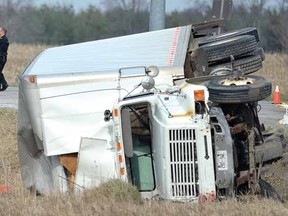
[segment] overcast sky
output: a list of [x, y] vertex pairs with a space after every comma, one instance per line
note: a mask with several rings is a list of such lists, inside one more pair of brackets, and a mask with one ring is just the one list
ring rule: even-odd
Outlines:
[[[44, 3], [49, 4], [62, 4], [73, 5], [73, 6], [76, 11], [79, 10], [84, 9], [89, 5], [94, 5], [100, 7], [101, 7], [101, 3], [100, 5], [101, 0], [32, 0], [38, 5], [40, 5]], [[185, 0], [166, 0], [166, 11], [169, 12], [175, 10], [183, 10], [189, 1]]]

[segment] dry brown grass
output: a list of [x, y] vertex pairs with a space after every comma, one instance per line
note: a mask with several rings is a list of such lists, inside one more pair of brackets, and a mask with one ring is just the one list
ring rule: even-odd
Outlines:
[[17, 82], [17, 76], [22, 73], [25, 68], [30, 61], [40, 52], [48, 47], [49, 46], [41, 45], [28, 45], [16, 44], [12, 44], [9, 46], [8, 55], [8, 60], [6, 65], [3, 71], [6, 78], [9, 84], [16, 84]]
[[[256, 216], [269, 215], [288, 215], [288, 204], [277, 202], [256, 197], [241, 197], [241, 200], [234, 199], [203, 204], [179, 203], [173, 203], [165, 201], [146, 200], [142, 200], [134, 187], [118, 181], [112, 181], [94, 190], [88, 191], [82, 194], [54, 194], [49, 196], [41, 197], [31, 193], [22, 186], [18, 162], [16, 139], [17, 111], [10, 109], [0, 109], [0, 169], [1, 173], [0, 178], [0, 185], [9, 185], [13, 190], [9, 193], [0, 193], [0, 215], [61, 215], [59, 216], [70, 215], [143, 215], [147, 216], [152, 215], [209, 215], [220, 216], [224, 215], [235, 216], [245, 216], [252, 215]], [[9, 59], [5, 69], [5, 74], [10, 84], [15, 83], [15, 79], [33, 57], [40, 51], [47, 47], [38, 45], [33, 46], [12, 44], [9, 50]], [[273, 88], [279, 84], [282, 98], [287, 98], [286, 70], [288, 65], [287, 61], [288, 56], [281, 54], [267, 54], [264, 68], [257, 73], [268, 78], [273, 82]]]
[[[8, 181], [13, 180], [15, 176], [14, 175], [12, 179], [10, 175], [10, 174], [15, 173], [19, 174], [19, 162], [17, 153], [16, 142], [16, 134], [17, 116], [17, 112], [16, 110], [8, 109], [1, 109], [0, 116], [0, 122], [1, 120], [0, 127], [0, 172], [1, 170], [0, 179], [0, 184], [2, 184]], [[1, 175], [5, 173], [6, 175]]]
[[267, 78], [272, 82], [273, 88], [272, 97], [275, 90], [276, 85], [278, 85], [280, 90], [281, 99], [288, 102], [288, 83], [287, 85], [288, 79], [288, 54], [283, 54], [276, 53], [272, 54], [266, 54], [266, 59], [265, 59], [263, 68], [258, 72], [256, 73]]

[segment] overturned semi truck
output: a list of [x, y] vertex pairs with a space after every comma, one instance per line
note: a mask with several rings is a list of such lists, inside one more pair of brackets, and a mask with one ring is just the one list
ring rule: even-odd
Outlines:
[[[113, 179], [121, 179], [136, 186], [144, 197], [158, 196], [164, 199], [186, 201], [201, 200], [214, 200], [218, 197], [234, 196], [242, 185], [247, 184], [249, 189], [254, 190], [259, 182], [257, 178], [257, 164], [262, 161], [282, 156], [282, 145], [279, 140], [267, 142], [257, 114], [257, 102], [271, 95], [271, 83], [262, 77], [247, 75], [258, 70], [264, 58], [258, 47], [258, 35], [254, 36], [255, 29], [247, 29], [220, 36], [210, 36], [216, 22], [199, 25], [188, 25], [174, 28], [46, 49], [34, 58], [19, 77], [18, 146], [22, 178], [25, 186], [43, 195], [58, 191], [80, 191], [97, 186], [103, 182]], [[227, 46], [227, 41], [231, 44], [225, 52], [219, 51], [220, 47]]]

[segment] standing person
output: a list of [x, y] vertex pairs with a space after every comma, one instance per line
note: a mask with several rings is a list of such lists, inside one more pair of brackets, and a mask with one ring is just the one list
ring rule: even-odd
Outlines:
[[8, 85], [5, 79], [3, 72], [2, 72], [7, 60], [7, 52], [9, 44], [8, 38], [6, 37], [7, 29], [3, 27], [0, 27], [0, 86], [0, 91], [5, 91], [8, 87]]

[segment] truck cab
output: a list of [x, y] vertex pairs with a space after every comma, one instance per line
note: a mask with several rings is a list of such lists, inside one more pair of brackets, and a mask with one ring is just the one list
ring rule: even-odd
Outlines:
[[152, 88], [144, 94], [129, 96], [120, 101], [118, 106], [119, 112], [119, 121], [113, 114], [112, 117], [116, 128], [118, 121], [120, 134], [116, 138], [123, 147], [123, 158], [125, 158], [125, 178], [130, 182], [136, 186], [143, 195], [149, 196], [158, 194], [161, 198], [172, 200], [195, 200], [200, 196], [204, 196], [208, 199], [216, 199], [213, 152], [207, 102], [208, 100], [208, 90], [203, 86], [199, 86], [185, 83], [183, 86], [167, 88], [164, 92], [157, 90], [153, 91]]

